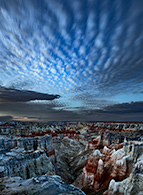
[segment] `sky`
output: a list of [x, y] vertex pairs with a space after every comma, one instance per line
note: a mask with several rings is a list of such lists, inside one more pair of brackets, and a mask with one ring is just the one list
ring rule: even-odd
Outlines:
[[76, 121], [103, 120], [130, 121], [143, 121], [143, 0], [39, 0], [0, 0], [0, 121], [20, 120], [23, 121], [60, 121], [69, 120]]

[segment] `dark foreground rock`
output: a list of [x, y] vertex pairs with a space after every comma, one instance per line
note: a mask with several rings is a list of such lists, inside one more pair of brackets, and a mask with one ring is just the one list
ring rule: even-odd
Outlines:
[[55, 175], [51, 176], [46, 175], [42, 175], [42, 176], [34, 178], [29, 178], [31, 179], [24, 180], [20, 177], [2, 178], [0, 181], [0, 194], [3, 195], [34, 195], [32, 194], [37, 195], [85, 195], [85, 193], [83, 191], [76, 187], [72, 185], [68, 185], [62, 181], [60, 176]]

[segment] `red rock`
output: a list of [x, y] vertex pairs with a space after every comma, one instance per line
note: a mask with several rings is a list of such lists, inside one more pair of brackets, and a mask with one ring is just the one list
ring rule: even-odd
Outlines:
[[[111, 145], [109, 149], [106, 145], [100, 152], [100, 151], [96, 149], [89, 157], [89, 158], [83, 170], [82, 182], [82, 186], [79, 186], [83, 189], [87, 189], [94, 190], [96, 193], [107, 189], [110, 181], [113, 179], [116, 181], [120, 181], [124, 179], [129, 175], [131, 171], [128, 167], [126, 161], [126, 155], [124, 149], [122, 148], [122, 144], [114, 144], [116, 145]], [[97, 148], [97, 147], [100, 142], [100, 141], [99, 137], [90, 142], [88, 147], [93, 148]]]

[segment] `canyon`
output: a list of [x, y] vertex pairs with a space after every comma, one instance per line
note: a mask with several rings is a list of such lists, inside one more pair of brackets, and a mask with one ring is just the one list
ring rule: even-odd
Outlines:
[[13, 133], [12, 136], [7, 134], [8, 131], [1, 132], [0, 141], [0, 188], [1, 194], [46, 194], [48, 190], [48, 194], [85, 194], [90, 195], [99, 194], [110, 195], [122, 194], [124, 195], [143, 194], [143, 134], [142, 125], [138, 124], [134, 125], [122, 124], [116, 124], [96, 123], [83, 125], [79, 124], [69, 125], [70, 128], [60, 128], [60, 127], [50, 130], [44, 129], [40, 132], [35, 130], [28, 134], [24, 134], [22, 129], [22, 135], [17, 135]]

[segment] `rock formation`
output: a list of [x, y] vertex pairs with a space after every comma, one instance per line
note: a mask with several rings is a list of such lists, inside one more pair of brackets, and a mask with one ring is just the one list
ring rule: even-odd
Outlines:
[[[99, 122], [94, 124], [79, 124], [79, 128], [74, 124], [68, 125], [68, 127], [58, 126], [53, 126], [48, 130], [40, 125], [38, 128], [38, 124], [35, 126], [36, 130], [32, 127], [28, 130], [26, 125], [26, 132], [24, 126], [17, 134], [17, 128], [10, 129], [10, 126], [2, 126], [1, 130], [3, 134], [0, 138], [0, 190], [2, 195], [11, 194], [42, 194], [55, 195], [80, 194], [84, 194], [81, 190], [71, 185], [66, 185], [63, 181], [76, 186], [85, 191], [87, 195], [91, 194], [120, 195], [140, 195], [143, 191], [143, 144], [142, 140], [143, 136], [142, 126], [134, 125], [135, 124], [128, 125], [119, 123], [112, 124]], [[9, 129], [12, 130], [13, 134], [9, 134]], [[62, 177], [55, 176], [55, 174], [59, 175]], [[138, 130], [135, 132], [136, 127]], [[14, 133], [16, 130], [16, 136]]]
[[87, 147], [86, 145], [86, 149], [94, 149], [92, 150], [98, 149], [102, 149], [105, 147], [103, 146], [108, 146], [109, 148], [113, 148], [113, 145], [116, 150], [119, 146], [120, 148], [120, 142], [121, 144], [124, 140], [124, 137], [123, 136], [116, 133], [111, 133], [108, 131], [104, 132], [100, 132], [98, 136], [94, 139], [88, 142]]
[[[1, 185], [3, 194], [11, 193], [22, 194], [26, 193], [33, 194], [33, 193], [37, 194], [41, 193], [42, 194], [58, 194], [64, 193], [65, 194], [84, 194], [81, 190], [71, 185], [64, 184], [61, 180], [57, 180], [58, 176], [50, 178], [49, 175], [54, 175], [56, 172], [61, 175], [65, 181], [71, 183], [77, 176], [75, 174], [81, 173], [85, 163], [87, 160], [90, 153], [87, 150], [84, 154], [86, 143], [82, 136], [74, 133], [66, 134], [64, 136], [63, 132], [58, 134], [52, 140], [52, 135], [41, 136], [31, 137], [19, 137], [9, 138], [2, 136], [0, 140], [0, 176], [2, 179]], [[49, 178], [43, 182], [39, 181], [40, 177], [33, 179], [29, 179], [31, 178], [45, 174], [46, 172], [46, 178]], [[29, 186], [25, 188], [25, 184], [29, 183], [30, 182]], [[13, 182], [15, 187], [13, 189]], [[55, 156], [55, 150], [56, 152], [56, 159]], [[73, 139], [69, 138], [73, 136]], [[19, 175], [21, 177], [15, 177]], [[3, 189], [3, 186], [7, 187]], [[52, 143], [54, 139], [54, 144]], [[4, 178], [8, 177], [9, 179]]]
[[56, 174], [60, 175], [66, 182], [71, 183], [82, 173], [82, 170], [84, 166], [87, 161], [90, 154], [91, 154], [92, 150], [85, 150], [85, 147], [87, 142], [82, 139], [82, 137], [78, 140], [72, 139], [66, 136], [64, 137], [55, 137], [53, 140], [53, 147], [55, 148], [56, 162], [55, 166], [56, 172]]
[[[74, 184], [82, 189], [86, 192], [88, 193], [91, 191], [93, 191], [97, 193], [100, 192], [104, 192], [107, 188], [108, 190], [105, 194], [111, 195], [122, 194], [126, 195], [129, 194], [135, 194], [135, 189], [139, 192], [143, 190], [143, 184], [142, 180], [143, 176], [143, 143], [139, 142], [129, 142], [127, 143], [119, 144], [114, 145], [110, 145], [110, 147], [106, 146], [105, 145], [103, 149], [95, 149], [91, 155], [90, 155], [88, 160], [84, 167], [82, 175], [79, 179], [81, 180], [79, 181], [74, 182]], [[138, 182], [137, 180], [138, 177]], [[108, 188], [109, 185], [109, 189]]]
[[68, 185], [61, 180], [61, 177], [60, 177], [56, 175], [51, 176], [45, 175], [41, 175], [40, 177], [32, 178], [25, 180], [24, 180], [20, 177], [4, 178], [0, 180], [0, 187], [1, 195], [14, 195], [12, 194], [21, 195], [25, 195], [23, 194], [29, 195], [33, 195], [31, 194], [38, 195], [85, 195], [85, 193], [78, 188], [72, 185]]
[[54, 150], [52, 144], [52, 137], [50, 136], [43, 136], [45, 137], [28, 138], [24, 138], [4, 139], [0, 139], [1, 144], [0, 145], [1, 152], [0, 159], [0, 177], [5, 177], [20, 176], [25, 179], [32, 177], [38, 176], [44, 174], [48, 172], [48, 174], [53, 174], [55, 173], [54, 168], [52, 164], [55, 160]]
[[133, 163], [133, 168], [131, 174], [125, 179], [121, 181], [118, 181], [114, 179], [111, 180], [109, 186], [108, 191], [107, 191], [103, 194], [110, 195], [119, 195], [117, 194], [126, 195], [139, 195], [143, 194], [143, 143], [139, 142], [133, 142], [128, 145], [128, 144], [124, 147], [126, 152], [129, 156]]
[[0, 157], [0, 177], [6, 177], [20, 176], [25, 179], [32, 177], [38, 176], [48, 172], [49, 175], [54, 174], [55, 172], [54, 168], [50, 160], [47, 156], [45, 152], [41, 150], [31, 151], [27, 151], [20, 149], [12, 149], [11, 151]]
[[36, 150], [40, 148], [41, 148], [47, 151], [50, 151], [52, 146], [52, 136], [50, 135], [45, 135], [47, 136], [39, 137], [28, 137], [24, 138], [20, 137], [9, 138], [2, 136], [0, 138], [0, 151], [6, 151], [13, 148], [23, 148], [27, 151], [28, 150]]

